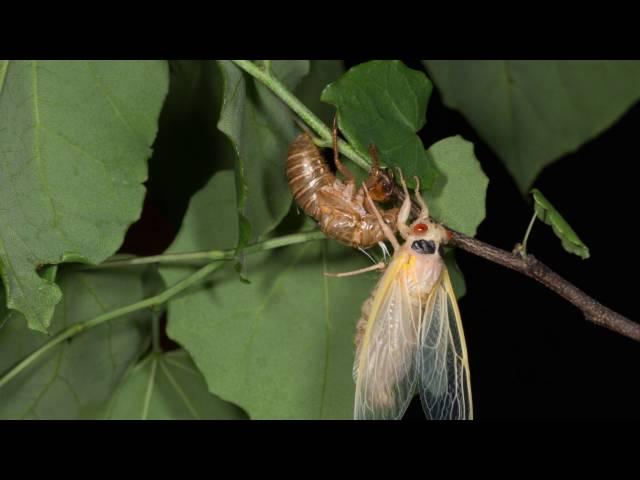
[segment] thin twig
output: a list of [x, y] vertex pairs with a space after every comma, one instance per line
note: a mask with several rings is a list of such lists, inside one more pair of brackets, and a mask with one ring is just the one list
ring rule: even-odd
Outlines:
[[[624, 336], [640, 342], [640, 324], [633, 321], [621, 315], [598, 302], [574, 285], [556, 273], [532, 255], [506, 251], [476, 239], [455, 231], [445, 225], [442, 225], [452, 233], [450, 244], [477, 256], [521, 273], [541, 283], [581, 310], [587, 320], [597, 325], [605, 327]], [[412, 200], [411, 214], [416, 217], [420, 212], [420, 207]], [[400, 188], [396, 188], [395, 194], [400, 200], [404, 200], [404, 194]]]
[[[196, 261], [216, 261], [231, 260], [236, 257], [236, 249], [189, 252], [167, 253], [158, 255], [143, 257], [132, 257], [124, 259], [109, 260], [97, 265], [89, 265], [78, 267], [82, 270], [93, 270], [117, 267], [124, 267], [158, 263], [188, 263]], [[312, 230], [268, 239], [245, 247], [242, 252], [247, 255], [262, 251], [316, 240], [320, 240], [325, 238], [323, 233], [316, 230]]]
[[549, 268], [531, 254], [522, 255], [503, 250], [458, 232], [448, 229], [452, 233], [451, 244], [466, 251], [495, 263], [519, 272], [538, 281], [581, 310], [587, 320], [597, 325], [602, 326], [636, 341], [640, 341], [640, 324], [632, 321], [603, 305]]

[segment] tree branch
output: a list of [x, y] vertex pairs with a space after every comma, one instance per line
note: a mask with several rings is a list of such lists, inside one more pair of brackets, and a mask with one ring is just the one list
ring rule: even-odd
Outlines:
[[[536, 280], [581, 310], [587, 320], [597, 325], [602, 326], [636, 341], [640, 342], [640, 324], [630, 320], [598, 302], [574, 285], [556, 273], [543, 263], [530, 254], [521, 255], [520, 253], [508, 252], [454, 230], [443, 225], [452, 235], [450, 244], [465, 251], [521, 273]], [[416, 218], [420, 212], [420, 206], [412, 200], [411, 214]], [[404, 198], [404, 193], [400, 188], [396, 188], [395, 194], [401, 202]]]
[[571, 283], [556, 273], [543, 263], [530, 254], [524, 256], [503, 250], [445, 227], [452, 233], [451, 244], [466, 251], [495, 263], [519, 272], [541, 283], [581, 310], [587, 320], [597, 325], [602, 326], [627, 337], [640, 342], [640, 324], [634, 322], [601, 304]]

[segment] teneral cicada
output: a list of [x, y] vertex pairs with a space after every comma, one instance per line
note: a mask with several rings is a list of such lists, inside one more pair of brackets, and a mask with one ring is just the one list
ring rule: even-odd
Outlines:
[[354, 419], [401, 419], [414, 395], [419, 392], [424, 412], [429, 419], [471, 419], [473, 413], [467, 350], [458, 307], [449, 275], [443, 260], [443, 246], [449, 239], [448, 231], [439, 224], [430, 220], [426, 204], [416, 188], [416, 199], [421, 208], [420, 214], [414, 222], [406, 225], [412, 204], [403, 179], [404, 200], [397, 217], [397, 228], [404, 241], [401, 246], [368, 195], [368, 201], [388, 241], [393, 245], [394, 255], [371, 295], [362, 308], [362, 316], [357, 326], [354, 371], [356, 389]]

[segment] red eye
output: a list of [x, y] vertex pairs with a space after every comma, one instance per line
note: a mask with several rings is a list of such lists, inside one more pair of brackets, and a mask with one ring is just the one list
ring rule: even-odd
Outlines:
[[416, 224], [413, 228], [414, 233], [417, 234], [425, 233], [428, 229], [428, 227], [427, 225], [423, 223], [418, 223], [420, 224]]

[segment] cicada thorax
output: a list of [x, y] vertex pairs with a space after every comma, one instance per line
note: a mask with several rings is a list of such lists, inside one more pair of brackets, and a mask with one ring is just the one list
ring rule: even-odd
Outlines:
[[445, 266], [444, 261], [444, 245], [448, 241], [447, 232], [440, 224], [427, 220], [418, 220], [409, 228], [410, 235], [406, 238], [401, 250], [406, 252], [410, 261], [410, 267], [407, 271], [408, 283], [408, 291], [411, 298], [417, 302], [422, 302], [430, 295], [433, 288], [438, 282]]
[[[287, 178], [295, 200], [305, 213], [317, 221], [321, 230], [329, 237], [354, 247], [368, 248], [385, 240], [385, 235], [374, 214], [366, 207], [363, 187], [356, 190], [354, 180], [343, 182], [333, 173], [309, 134], [301, 133], [290, 146], [287, 161]], [[383, 168], [373, 167], [365, 183], [375, 201], [387, 201], [393, 192], [393, 181]], [[381, 213], [385, 222], [395, 232], [398, 209], [394, 208]]]

